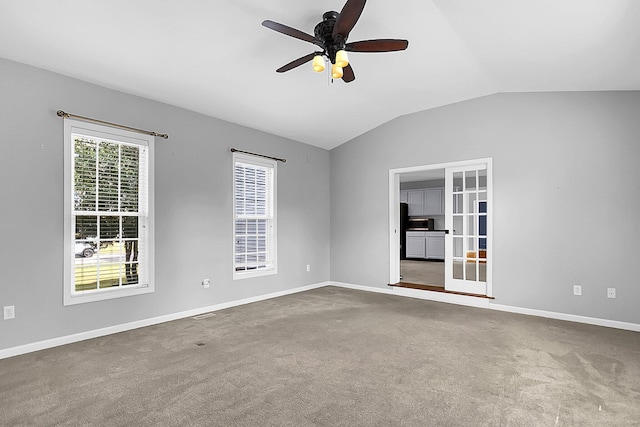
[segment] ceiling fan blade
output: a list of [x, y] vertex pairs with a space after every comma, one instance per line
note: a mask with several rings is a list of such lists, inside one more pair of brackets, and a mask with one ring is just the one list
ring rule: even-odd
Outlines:
[[320, 41], [313, 36], [291, 27], [269, 20], [262, 21], [262, 25], [268, 28], [286, 35], [305, 41], [312, 43], [324, 48]]
[[310, 54], [309, 54], [295, 60], [283, 66], [276, 70], [279, 74], [285, 72], [302, 65], [312, 60], [317, 53], [315, 52]]
[[335, 38], [339, 33], [345, 41], [346, 40], [350, 32], [357, 22], [363, 10], [367, 0], [347, 0], [347, 1], [337, 19], [333, 31], [333, 37]]
[[347, 83], [351, 82], [355, 80], [355, 75], [353, 70], [350, 64], [347, 65], [347, 66], [343, 68], [343, 76], [342, 78], [345, 83]]
[[345, 46], [345, 50], [355, 52], [384, 52], [399, 51], [407, 49], [408, 45], [408, 40], [392, 39], [375, 39], [373, 40], [367, 40], [348, 43]]

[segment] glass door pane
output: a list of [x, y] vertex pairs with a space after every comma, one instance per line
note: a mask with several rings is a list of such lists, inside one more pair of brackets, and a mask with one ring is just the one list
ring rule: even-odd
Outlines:
[[449, 290], [481, 294], [486, 294], [488, 241], [487, 234], [487, 222], [488, 214], [487, 203], [489, 195], [487, 187], [487, 176], [486, 163], [467, 167], [459, 167], [446, 170], [446, 200], [451, 206], [446, 212], [446, 228], [450, 230], [449, 240], [450, 246], [445, 259], [446, 269], [445, 288]]

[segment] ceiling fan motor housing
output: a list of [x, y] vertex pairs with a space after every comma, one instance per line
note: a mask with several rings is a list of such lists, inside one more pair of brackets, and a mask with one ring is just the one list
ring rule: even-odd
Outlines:
[[321, 41], [325, 49], [325, 53], [328, 57], [331, 63], [335, 63], [336, 53], [340, 50], [344, 49], [346, 40], [340, 35], [333, 37], [333, 32], [339, 13], [335, 11], [331, 11], [323, 13], [323, 21], [317, 24], [314, 29], [315, 38]]

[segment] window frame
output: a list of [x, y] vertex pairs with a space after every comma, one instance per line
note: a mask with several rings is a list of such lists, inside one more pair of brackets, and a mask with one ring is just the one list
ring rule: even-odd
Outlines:
[[[278, 273], [277, 250], [277, 161], [235, 152], [232, 157], [232, 202], [233, 206], [232, 213], [232, 236], [233, 240], [232, 251], [233, 255], [232, 262], [233, 280], [273, 275]], [[248, 270], [237, 270], [236, 259], [236, 221], [237, 217], [236, 204], [236, 181], [235, 176], [237, 163], [242, 163], [272, 170], [271, 189], [271, 205], [269, 211], [271, 211], [271, 239], [267, 240], [271, 254], [270, 258], [272, 261], [268, 267]]]
[[[96, 124], [70, 118], [64, 118], [64, 247], [64, 260], [63, 302], [65, 306], [144, 294], [155, 292], [154, 243], [154, 151], [155, 141], [153, 136], [134, 132], [118, 128]], [[146, 242], [139, 244], [147, 249], [145, 255], [147, 262], [146, 270], [147, 282], [130, 285], [85, 291], [75, 291], [75, 249], [74, 204], [74, 169], [75, 165], [74, 156], [75, 151], [73, 137], [76, 133], [129, 145], [147, 146], [147, 195], [146, 218], [147, 235]]]

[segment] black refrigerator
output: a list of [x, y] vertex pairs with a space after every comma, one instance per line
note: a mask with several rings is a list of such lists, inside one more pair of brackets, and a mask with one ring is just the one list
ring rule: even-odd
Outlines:
[[405, 261], [406, 257], [406, 231], [408, 227], [409, 220], [408, 207], [408, 203], [400, 203], [400, 259]]

